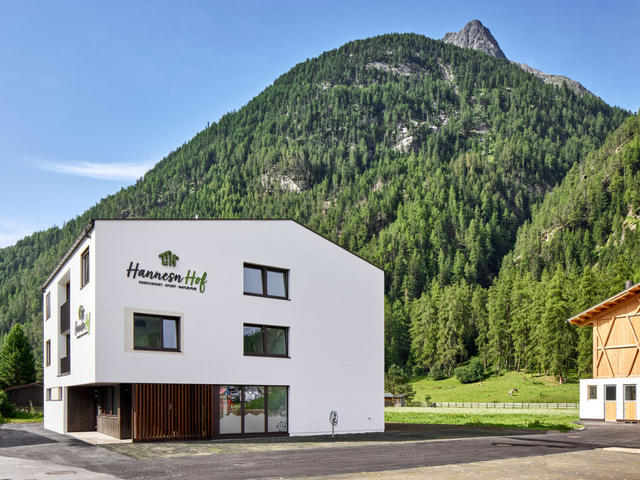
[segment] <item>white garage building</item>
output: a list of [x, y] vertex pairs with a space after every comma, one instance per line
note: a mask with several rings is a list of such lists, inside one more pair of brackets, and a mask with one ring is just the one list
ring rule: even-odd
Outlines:
[[96, 430], [118, 438], [145, 440], [218, 438], [252, 435], [305, 435], [330, 433], [329, 413], [334, 409], [339, 414], [338, 433], [384, 431], [384, 352], [383, 271], [292, 220], [93, 220], [84, 230], [43, 286], [44, 302], [45, 387], [44, 427], [60, 433]]

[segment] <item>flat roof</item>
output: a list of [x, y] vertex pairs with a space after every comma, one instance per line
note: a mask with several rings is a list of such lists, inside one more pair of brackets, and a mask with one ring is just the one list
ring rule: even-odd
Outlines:
[[592, 318], [600, 313], [617, 305], [640, 293], [640, 283], [638, 283], [622, 291], [592, 307], [568, 319], [567, 321], [573, 324], [580, 325], [580, 326], [589, 324]]
[[198, 222], [217, 221], [255, 221], [260, 222], [283, 221], [293, 222], [334, 245], [347, 252], [377, 269], [384, 272], [384, 270], [366, 259], [318, 233], [297, 221], [292, 219], [279, 219], [275, 218], [261, 219], [230, 219], [226, 218], [220, 219], [169, 219], [155, 218], [151, 219], [137, 218], [118, 219], [111, 218], [107, 219], [103, 218], [97, 218], [91, 220], [85, 227], [65, 254], [41, 287], [43, 292], [47, 287], [73, 254], [81, 243], [89, 234], [93, 229], [96, 221], [123, 221], [127, 222], [140, 221], [165, 221], [169, 222], [188, 221]]

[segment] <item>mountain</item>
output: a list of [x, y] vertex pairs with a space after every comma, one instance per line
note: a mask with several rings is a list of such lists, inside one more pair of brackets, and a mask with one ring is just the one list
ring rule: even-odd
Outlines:
[[[489, 30], [478, 20], [476, 19], [469, 22], [457, 33], [447, 32], [442, 39], [445, 43], [450, 43], [460, 47], [473, 49], [498, 58], [507, 59], [498, 43]], [[545, 83], [553, 85], [560, 86], [564, 83], [575, 92], [579, 94], [593, 94], [578, 82], [565, 76], [550, 74], [541, 71], [522, 63], [514, 62], [521, 68], [535, 76]]]
[[[599, 146], [629, 114], [596, 98], [548, 85], [510, 62], [415, 34], [392, 34], [351, 42], [293, 67], [238, 111], [228, 114], [165, 157], [137, 183], [108, 197], [63, 226], [34, 234], [0, 251], [0, 332], [6, 332], [14, 322], [24, 323], [41, 357], [41, 284], [90, 218], [292, 218], [386, 269], [387, 362], [429, 368], [439, 361], [447, 371], [482, 348], [484, 300], [506, 256], [513, 248], [519, 226], [531, 219], [531, 211], [571, 168]], [[430, 325], [442, 325], [434, 334]], [[442, 309], [436, 301], [448, 301]]]
[[500, 341], [494, 340], [494, 345], [486, 347], [487, 355], [500, 357], [500, 361], [536, 365], [542, 359], [564, 373], [571, 367], [570, 359], [575, 358], [580, 376], [589, 376], [592, 368], [592, 349], [591, 328], [576, 329], [566, 323], [566, 319], [622, 290], [626, 280], [640, 282], [640, 119], [637, 115], [629, 118], [609, 136], [602, 147], [573, 165], [561, 184], [546, 195], [543, 202], [533, 210], [532, 218], [520, 227], [513, 252], [505, 256], [499, 276], [488, 292], [488, 324], [493, 325], [496, 332], [500, 331]]
[[458, 33], [447, 32], [442, 39], [445, 43], [450, 43], [459, 47], [468, 48], [481, 51], [494, 57], [506, 59], [506, 57], [495, 39], [488, 28], [486, 28], [479, 20], [475, 19], [466, 24]]

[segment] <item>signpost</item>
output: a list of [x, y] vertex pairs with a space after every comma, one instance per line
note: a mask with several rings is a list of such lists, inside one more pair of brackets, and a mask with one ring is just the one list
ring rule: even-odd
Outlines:
[[334, 437], [334, 429], [335, 427], [338, 423], [338, 415], [337, 411], [333, 410], [330, 413], [329, 417], [329, 421], [332, 427], [332, 437]]

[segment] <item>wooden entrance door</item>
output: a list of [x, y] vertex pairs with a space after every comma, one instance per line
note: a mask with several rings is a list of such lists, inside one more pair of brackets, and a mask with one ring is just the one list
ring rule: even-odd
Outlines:
[[616, 385], [605, 385], [605, 421], [616, 421]]
[[636, 385], [624, 385], [624, 420], [637, 420], [636, 399]]

